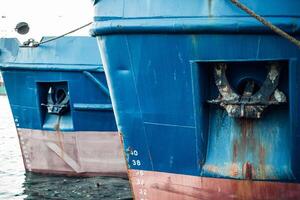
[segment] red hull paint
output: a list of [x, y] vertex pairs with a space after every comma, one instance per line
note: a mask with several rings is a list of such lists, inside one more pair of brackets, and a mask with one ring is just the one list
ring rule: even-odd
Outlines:
[[67, 133], [52, 131], [46, 131], [26, 129], [17, 129], [25, 168], [28, 171], [51, 174], [60, 174], [74, 176], [95, 176], [99, 175], [104, 176], [108, 176], [127, 177], [127, 172], [122, 149], [118, 132], [68, 132]]
[[210, 200], [240, 200], [293, 200], [300, 199], [300, 184], [260, 181], [240, 180], [226, 179], [212, 178], [191, 176], [158, 172], [135, 170], [129, 170], [129, 175], [134, 193], [135, 200], [193, 200], [197, 199]]

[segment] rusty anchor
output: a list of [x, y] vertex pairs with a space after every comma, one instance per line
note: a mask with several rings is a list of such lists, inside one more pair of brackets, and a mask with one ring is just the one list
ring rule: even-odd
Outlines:
[[261, 118], [263, 112], [268, 106], [273, 105], [277, 105], [282, 104], [287, 102], [287, 99], [284, 93], [277, 88], [279, 82], [280, 72], [281, 66], [276, 62], [272, 62], [267, 66], [269, 71], [265, 80], [262, 85], [257, 92], [254, 92], [255, 83], [254, 80], [247, 80], [244, 89], [243, 93], [240, 95], [235, 92], [231, 87], [227, 79], [226, 75], [227, 63], [219, 63], [215, 64], [214, 71], [214, 75], [215, 83], [219, 91], [219, 95], [216, 99], [208, 100], [208, 103], [213, 104], [219, 105], [225, 109], [230, 117], [239, 118], [254, 118], [258, 119]]
[[70, 106], [69, 99], [70, 99], [69, 94], [66, 88], [58, 86], [54, 87], [55, 86], [51, 86], [48, 91], [47, 98], [47, 104], [42, 103], [41, 105], [47, 107], [47, 112], [50, 114], [62, 115], [63, 114], [68, 110]]

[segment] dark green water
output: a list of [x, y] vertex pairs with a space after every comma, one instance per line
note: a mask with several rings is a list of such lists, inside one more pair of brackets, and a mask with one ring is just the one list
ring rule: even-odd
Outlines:
[[25, 173], [23, 165], [17, 135], [11, 114], [7, 98], [4, 96], [0, 96], [0, 176], [0, 200], [38, 200], [47, 199], [64, 200], [99, 199], [103, 200], [114, 199], [118, 199], [123, 200], [132, 199], [130, 187], [128, 180], [117, 178], [103, 177], [83, 178], [79, 178], [59, 176], [48, 176], [31, 173]]
[[23, 184], [23, 196], [25, 193], [26, 197], [23, 199], [55, 199], [59, 200], [78, 199], [132, 199], [130, 189], [127, 180], [116, 178], [99, 177], [89, 178], [76, 178], [57, 176], [43, 176], [31, 173], [26, 173], [25, 180]]

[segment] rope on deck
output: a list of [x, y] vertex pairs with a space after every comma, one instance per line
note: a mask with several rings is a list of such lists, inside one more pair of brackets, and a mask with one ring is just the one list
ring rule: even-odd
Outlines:
[[266, 26], [279, 35], [288, 40], [300, 48], [300, 41], [298, 40], [294, 37], [290, 35], [286, 32], [281, 29], [270, 22], [268, 21], [264, 18], [257, 14], [246, 6], [238, 1], [239, 0], [230, 0], [231, 2], [239, 8], [247, 13], [251, 16], [253, 17]]
[[19, 46], [22, 47], [38, 47], [39, 45], [47, 43], [58, 39], [70, 34], [82, 29], [92, 24], [92, 22], [90, 22], [86, 24], [75, 29], [63, 34], [62, 35], [51, 38], [50, 39], [39, 42], [37, 42], [33, 40], [31, 42], [29, 39], [29, 43], [25, 45]]

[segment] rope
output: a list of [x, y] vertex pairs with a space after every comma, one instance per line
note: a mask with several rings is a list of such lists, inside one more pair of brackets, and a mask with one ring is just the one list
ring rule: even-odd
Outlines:
[[[300, 48], [300, 41], [298, 40], [294, 37], [290, 35], [278, 27], [274, 25], [270, 22], [268, 21], [264, 18], [257, 14], [246, 6], [238, 1], [239, 0], [230, 0], [233, 4], [253, 17], [279, 35], [288, 40]], [[56, 37], [43, 41], [33, 44], [34, 47], [36, 47], [40, 45], [40, 44], [44, 44], [58, 39], [75, 32], [92, 24], [92, 22], [90, 22], [80, 27], [70, 31], [66, 33]]]
[[86, 24], [75, 29], [61, 35], [56, 37], [51, 38], [47, 40], [41, 41], [42, 42], [29, 41], [29, 44], [27, 45], [23, 45], [19, 47], [38, 47], [39, 45], [47, 43], [58, 39], [70, 34], [75, 32], [88, 26], [92, 24], [92, 22], [90, 22]]
[[300, 48], [300, 41], [298, 40], [294, 37], [290, 35], [278, 27], [274, 25], [270, 22], [268, 21], [264, 18], [257, 14], [246, 6], [238, 1], [239, 0], [230, 0], [232, 3], [236, 5], [236, 6], [244, 11], [253, 17], [266, 26], [279, 35], [288, 40]]

